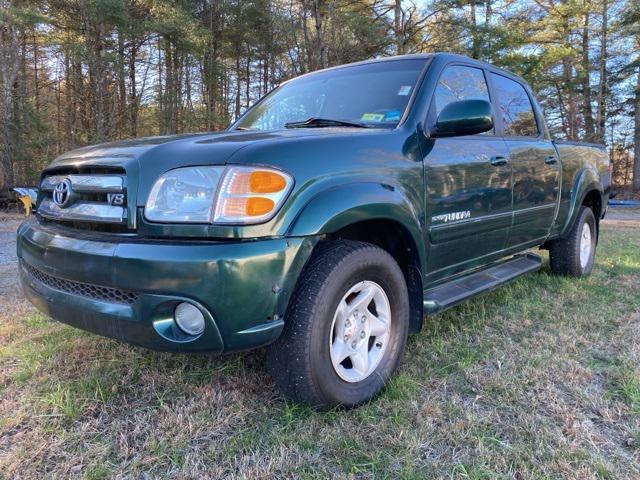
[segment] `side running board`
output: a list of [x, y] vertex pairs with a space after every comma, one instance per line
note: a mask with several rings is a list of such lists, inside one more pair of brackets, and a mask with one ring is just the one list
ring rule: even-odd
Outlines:
[[456, 279], [424, 291], [423, 300], [425, 314], [432, 314], [444, 311], [478, 294], [492, 290], [524, 274], [540, 269], [542, 264], [542, 258], [528, 252], [527, 254], [518, 255], [484, 269]]

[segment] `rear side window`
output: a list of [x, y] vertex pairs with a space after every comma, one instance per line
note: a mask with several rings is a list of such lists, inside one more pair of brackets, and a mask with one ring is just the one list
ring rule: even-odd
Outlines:
[[489, 101], [489, 94], [485, 78], [481, 69], [459, 65], [447, 67], [444, 71], [438, 82], [434, 96], [436, 115], [440, 113], [444, 107], [450, 103], [461, 100], [478, 99]]
[[532, 105], [530, 99], [523, 86], [516, 82], [503, 76], [492, 73], [492, 81], [499, 106], [500, 112], [502, 117], [504, 136], [525, 136], [534, 137], [538, 135], [538, 129]]

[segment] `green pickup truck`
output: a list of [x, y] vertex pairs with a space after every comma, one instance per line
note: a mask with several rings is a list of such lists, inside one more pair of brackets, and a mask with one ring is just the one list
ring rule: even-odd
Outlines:
[[318, 407], [361, 404], [379, 392], [398, 366], [409, 333], [420, 331], [424, 315], [434, 314], [541, 267], [541, 258], [529, 251], [535, 247], [549, 250], [551, 271], [559, 275], [584, 276], [592, 271], [600, 219], [605, 215], [610, 183], [609, 162], [603, 146], [551, 141], [540, 108], [526, 82], [511, 73], [462, 56], [437, 54], [401, 56], [362, 62], [316, 72], [290, 80], [266, 95], [224, 132], [144, 138], [81, 148], [60, 156], [42, 173], [35, 214], [19, 227], [17, 248], [23, 287], [31, 303], [54, 319], [96, 333], [153, 349], [178, 352], [229, 352], [266, 346], [269, 367], [278, 386], [289, 397]]

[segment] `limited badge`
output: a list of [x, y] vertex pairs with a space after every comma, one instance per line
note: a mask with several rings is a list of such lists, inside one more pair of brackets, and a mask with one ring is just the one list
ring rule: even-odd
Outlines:
[[434, 216], [433, 215], [431, 219], [433, 223], [440, 222], [446, 223], [450, 221], [454, 221], [467, 219], [471, 217], [471, 211], [459, 211], [455, 212], [446, 213]]

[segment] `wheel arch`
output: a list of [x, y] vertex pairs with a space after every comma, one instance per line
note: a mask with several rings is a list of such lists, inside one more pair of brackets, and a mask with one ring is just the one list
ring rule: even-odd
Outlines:
[[357, 183], [343, 186], [322, 192], [309, 202], [302, 210], [286, 234], [293, 236], [320, 235], [323, 241], [341, 239], [362, 241], [374, 244], [388, 252], [396, 261], [402, 269], [409, 292], [410, 312], [410, 332], [416, 332], [421, 329], [423, 317], [422, 288], [422, 274], [424, 270], [425, 256], [423, 231], [418, 210], [401, 190], [390, 186], [373, 183]]
[[596, 218], [596, 223], [599, 224], [600, 217], [603, 210], [603, 189], [599, 179], [598, 173], [594, 170], [586, 168], [578, 175], [571, 193], [570, 208], [568, 216], [560, 234], [560, 238], [566, 238], [579, 215], [580, 207], [587, 206], [592, 209]]

